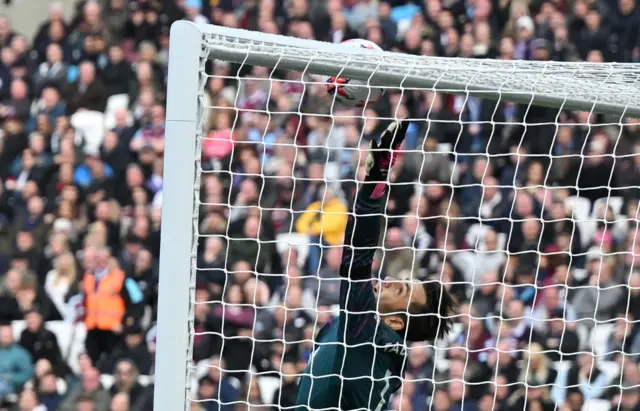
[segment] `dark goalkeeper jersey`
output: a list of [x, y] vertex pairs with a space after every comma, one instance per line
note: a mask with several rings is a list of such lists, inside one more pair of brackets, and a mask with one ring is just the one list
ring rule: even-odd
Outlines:
[[357, 194], [355, 209], [356, 219], [350, 216], [346, 230], [341, 269], [341, 275], [350, 279], [342, 283], [340, 294], [340, 314], [322, 328], [316, 337], [316, 345], [304, 375], [301, 379], [298, 391], [296, 411], [319, 410], [366, 410], [381, 411], [386, 410], [390, 397], [401, 385], [405, 355], [405, 347], [399, 334], [378, 319], [376, 312], [377, 304], [371, 280], [371, 267], [379, 236], [381, 199], [371, 199], [372, 185], [367, 183]]

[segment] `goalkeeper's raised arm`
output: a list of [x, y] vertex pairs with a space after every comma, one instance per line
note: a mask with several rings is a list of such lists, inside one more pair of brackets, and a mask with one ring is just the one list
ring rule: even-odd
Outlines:
[[299, 385], [297, 402], [298, 410], [319, 409], [352, 410], [356, 409], [385, 410], [390, 397], [401, 385], [406, 341], [431, 341], [446, 335], [452, 327], [451, 313], [455, 302], [438, 281], [424, 282], [386, 278], [372, 285], [371, 269], [380, 234], [380, 225], [386, 194], [388, 172], [395, 162], [395, 156], [401, 145], [408, 127], [408, 121], [399, 121], [391, 124], [378, 141], [373, 141], [366, 166], [367, 176], [356, 196], [353, 214], [349, 218], [345, 233], [342, 262], [340, 272], [348, 281], [343, 282], [340, 292], [340, 315], [322, 329], [316, 338], [317, 345]]

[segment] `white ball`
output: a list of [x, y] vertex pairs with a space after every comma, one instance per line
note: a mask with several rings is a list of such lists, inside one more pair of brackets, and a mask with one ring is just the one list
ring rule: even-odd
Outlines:
[[[346, 106], [357, 107], [363, 107], [367, 105], [371, 105], [377, 102], [381, 98], [385, 91], [383, 88], [368, 86], [366, 81], [345, 78], [343, 77], [331, 77], [327, 79], [327, 91], [330, 95], [334, 96], [337, 101]], [[351, 39], [343, 42], [341, 44], [370, 50], [383, 51], [380, 47], [372, 41], [361, 39]]]

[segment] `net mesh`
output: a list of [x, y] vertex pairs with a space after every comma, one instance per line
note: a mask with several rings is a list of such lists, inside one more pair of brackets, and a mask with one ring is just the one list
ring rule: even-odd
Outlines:
[[385, 52], [384, 58], [372, 59], [369, 55], [347, 49], [325, 49], [320, 42], [306, 40], [298, 46], [284, 46], [278, 36], [258, 34], [242, 30], [234, 30], [229, 34], [205, 34], [204, 39], [203, 54], [215, 54], [216, 58], [243, 64], [267, 65], [310, 73], [330, 76], [339, 75], [368, 81], [372, 85], [430, 88], [445, 92], [465, 93], [470, 92], [494, 99], [506, 99], [520, 103], [557, 106], [566, 106], [589, 111], [596, 107], [601, 112], [640, 115], [640, 87], [638, 83], [640, 69], [633, 63], [569, 62], [476, 59], [431, 57]]
[[[199, 213], [194, 225], [197, 238], [192, 273], [193, 303], [190, 409], [208, 409], [210, 403], [224, 404], [220, 409], [284, 409], [295, 406], [297, 382], [313, 352], [315, 334], [338, 312], [342, 234], [358, 185], [363, 179], [368, 144], [396, 117], [410, 117], [411, 125], [398, 162], [390, 176], [390, 190], [383, 217], [382, 235], [371, 275], [440, 282], [461, 302], [453, 334], [444, 342], [408, 344], [403, 386], [393, 395], [388, 408], [402, 411], [475, 407], [479, 409], [546, 409], [557, 404], [569, 410], [637, 409], [640, 389], [638, 310], [640, 306], [640, 276], [634, 262], [640, 250], [637, 225], [640, 172], [640, 123], [622, 116], [607, 117], [594, 112], [544, 108], [529, 104], [539, 94], [626, 107], [638, 106], [637, 67], [627, 65], [555, 64], [456, 60], [455, 64], [394, 54], [374, 62], [365, 55], [288, 48], [212, 35], [204, 49], [201, 69], [200, 124], [197, 190]], [[365, 109], [345, 108], [326, 94], [326, 66], [335, 74], [358, 74], [358, 67], [403, 78], [435, 79], [432, 88], [386, 87], [385, 99]], [[525, 90], [533, 95], [522, 104], [479, 99], [472, 90], [486, 89], [501, 95]], [[254, 65], [256, 55], [277, 56], [277, 61], [296, 62], [297, 71], [273, 69]], [[217, 59], [235, 49], [233, 63]], [[238, 46], [247, 51], [243, 59], [237, 57]]]

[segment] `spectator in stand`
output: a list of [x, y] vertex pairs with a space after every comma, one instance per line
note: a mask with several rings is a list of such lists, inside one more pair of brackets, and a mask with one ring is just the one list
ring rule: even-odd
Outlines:
[[7, 395], [19, 393], [22, 387], [33, 375], [34, 371], [31, 358], [27, 350], [14, 341], [11, 325], [5, 324], [1, 324], [0, 330], [0, 401], [4, 401]]
[[20, 397], [18, 402], [20, 409], [24, 410], [37, 411], [47, 411], [46, 406], [40, 402], [40, 399], [36, 391], [32, 389], [26, 389], [21, 392]]
[[296, 224], [296, 228], [299, 233], [309, 235], [312, 244], [309, 259], [309, 272], [316, 273], [320, 265], [321, 257], [321, 247], [325, 245], [331, 246], [335, 246], [341, 243], [347, 218], [347, 209], [344, 203], [336, 194], [333, 188], [326, 186], [324, 195], [321, 199], [309, 205], [306, 212], [299, 218]]
[[544, 353], [544, 348], [539, 344], [533, 343], [525, 354], [523, 360], [524, 364], [526, 364], [521, 373], [519, 380], [531, 385], [549, 390], [551, 386], [555, 383], [558, 373], [552, 366], [548, 358]]
[[45, 291], [53, 303], [60, 314], [66, 319], [67, 315], [66, 301], [69, 294], [73, 287], [77, 287], [77, 267], [76, 262], [72, 254], [66, 250], [68, 239], [63, 233], [59, 235], [50, 237], [53, 241], [51, 245], [52, 252], [56, 252], [55, 247], [60, 247], [53, 264], [54, 268], [48, 272], [45, 281]]
[[116, 367], [120, 360], [125, 359], [129, 360], [134, 363], [137, 369], [144, 375], [150, 375], [152, 364], [152, 359], [144, 339], [143, 331], [139, 325], [135, 324], [123, 331], [124, 341], [112, 351], [109, 360], [104, 363], [103, 370], [108, 374], [113, 374]]
[[594, 360], [593, 354], [589, 353], [583, 353], [578, 357], [578, 361], [570, 368], [559, 372], [556, 384], [552, 390], [552, 398], [556, 403], [565, 401], [568, 394], [574, 390], [580, 390], [585, 399], [600, 398], [604, 395], [610, 377], [598, 367]]
[[6, 104], [0, 105], [0, 117], [4, 121], [8, 120], [12, 118], [24, 123], [29, 117], [30, 106], [28, 97], [28, 92], [29, 92], [27, 83], [20, 79], [14, 79], [11, 84], [10, 97]]
[[22, 331], [19, 342], [21, 346], [28, 350], [34, 363], [43, 358], [49, 361], [57, 375], [64, 377], [68, 372], [68, 367], [64, 360], [55, 334], [44, 327], [42, 314], [38, 311], [33, 309], [25, 314], [27, 328]]
[[109, 392], [112, 398], [118, 394], [127, 394], [130, 404], [135, 404], [139, 401], [144, 401], [145, 392], [143, 387], [137, 380], [139, 373], [138, 369], [132, 361], [127, 359], [123, 359], [116, 364], [115, 371], [115, 381]]
[[[98, 370], [94, 368], [88, 368], [81, 377], [82, 379], [80, 383], [77, 387], [70, 387], [69, 391], [66, 397], [59, 407], [59, 411], [75, 411], [79, 409], [84, 410], [107, 411], [109, 407], [110, 399], [109, 394], [102, 386], [100, 380], [100, 374]], [[91, 403], [91, 408], [85, 403]]]
[[46, 61], [41, 63], [34, 79], [35, 93], [40, 93], [41, 89], [47, 85], [54, 86], [59, 89], [63, 89], [67, 86], [68, 74], [68, 66], [64, 61], [64, 52], [61, 46], [55, 42], [48, 45], [46, 52]]
[[[615, 317], [623, 298], [624, 292], [621, 285], [613, 278], [614, 262], [609, 259], [601, 259], [594, 256], [590, 259], [589, 266], [589, 284], [593, 287], [586, 287], [577, 292], [574, 299], [575, 303], [575, 308], [579, 319], [607, 320]], [[597, 286], [603, 288], [602, 292], [597, 290]]]
[[637, 327], [635, 325], [634, 314], [624, 312], [619, 314], [618, 318], [615, 323], [615, 327], [613, 333], [611, 333], [606, 343], [606, 348], [605, 352], [607, 353], [605, 358], [609, 361], [614, 361], [616, 356], [620, 353], [630, 355], [632, 360], [639, 362], [638, 354], [640, 354], [640, 334]]
[[73, 113], [79, 110], [86, 110], [91, 111], [104, 112], [106, 107], [106, 92], [102, 83], [97, 77], [95, 64], [89, 61], [84, 61], [79, 68], [79, 77], [78, 82], [71, 87], [69, 102], [70, 104], [69, 111]]
[[38, 389], [37, 391], [39, 399], [46, 409], [47, 410], [53, 409], [54, 410], [58, 409], [63, 400], [63, 395], [59, 391], [57, 384], [57, 376], [52, 373], [46, 373], [39, 378]]
[[114, 395], [111, 400], [110, 411], [126, 411], [130, 410], [130, 405], [129, 396], [125, 393], [120, 392]]

